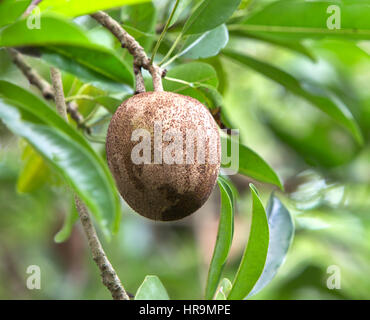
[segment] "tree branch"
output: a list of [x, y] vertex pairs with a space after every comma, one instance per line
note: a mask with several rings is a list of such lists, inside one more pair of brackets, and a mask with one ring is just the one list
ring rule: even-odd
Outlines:
[[106, 286], [111, 293], [114, 300], [130, 300], [118, 277], [115, 271], [107, 257], [102, 247], [95, 230], [86, 207], [79, 198], [75, 195], [75, 202], [78, 213], [83, 227], [86, 235], [88, 239], [88, 243], [92, 254], [93, 259], [99, 268], [101, 272], [102, 283]]
[[[90, 16], [110, 31], [118, 40], [121, 44], [122, 47], [126, 48], [129, 52], [134, 58], [134, 71], [143, 68], [149, 71], [152, 77], [154, 90], [157, 91], [163, 91], [162, 78], [166, 72], [161, 68], [153, 63], [147, 56], [144, 50], [136, 40], [130, 34], [125, 31], [117, 21], [112, 18], [106, 13], [102, 11], [98, 11]], [[135, 81], [141, 80], [139, 75], [139, 80], [137, 76]], [[136, 77], [140, 72], [135, 74]]]
[[[55, 101], [55, 97], [53, 87], [44, 79], [30, 66], [27, 63], [20, 52], [13, 48], [8, 48], [8, 52], [13, 62], [20, 70], [32, 85], [34, 85], [38, 88], [45, 99]], [[91, 133], [91, 129], [87, 126], [83, 124], [83, 116], [79, 112], [77, 107], [75, 103], [71, 101], [67, 103], [67, 111], [80, 128], [84, 129], [87, 133]]]
[[52, 88], [49, 83], [45, 80], [33, 69], [27, 64], [22, 55], [22, 54], [15, 49], [11, 48], [8, 48], [8, 51], [13, 62], [21, 71], [25, 76], [31, 84], [35, 85], [41, 92], [45, 99], [49, 100], [53, 100], [54, 96]]
[[[97, 235], [96, 231], [86, 207], [76, 194], [75, 196], [75, 202], [78, 213], [85, 233], [87, 237], [89, 246], [94, 260], [100, 270], [103, 284], [108, 288], [112, 295], [113, 299], [118, 300], [130, 300], [122, 285], [116, 273], [106, 255]], [[51, 75], [57, 111], [67, 122], [66, 106], [64, 96], [61, 74], [59, 70], [51, 67]]]
[[67, 121], [68, 121], [67, 114], [67, 109], [64, 96], [62, 80], [61, 74], [59, 70], [51, 66], [50, 71], [51, 77], [54, 93], [54, 97], [57, 110], [58, 113]]

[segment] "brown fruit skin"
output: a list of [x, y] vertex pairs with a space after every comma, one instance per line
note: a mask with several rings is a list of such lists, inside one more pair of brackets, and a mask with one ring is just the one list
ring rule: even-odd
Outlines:
[[[141, 215], [153, 220], [168, 221], [181, 219], [193, 213], [205, 203], [215, 185], [220, 166], [221, 150], [218, 127], [208, 109], [198, 101], [193, 98], [170, 92], [145, 92], [134, 96], [123, 102], [113, 116], [108, 129], [106, 149], [108, 164], [115, 179], [119, 192], [132, 209]], [[192, 164], [154, 164], [154, 136], [153, 131], [155, 121], [160, 121], [162, 125], [162, 134], [171, 127], [181, 130], [184, 142], [183, 153], [186, 160], [185, 141], [185, 135], [186, 129], [201, 129], [201, 135], [205, 137], [206, 155], [203, 165], [196, 161]], [[152, 162], [148, 164], [134, 164], [131, 159], [132, 148], [140, 142], [131, 141], [132, 132], [138, 128], [148, 130], [151, 134], [151, 144]], [[211, 164], [208, 145], [213, 137], [217, 160]], [[163, 149], [170, 143], [165, 141], [162, 145]]]

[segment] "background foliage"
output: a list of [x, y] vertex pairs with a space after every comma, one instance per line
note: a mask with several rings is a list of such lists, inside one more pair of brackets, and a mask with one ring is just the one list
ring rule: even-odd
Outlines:
[[[1, 0], [0, 5], [0, 206], [0, 298], [109, 298], [109, 294], [101, 284], [97, 269], [92, 263], [71, 197], [71, 187], [85, 201], [99, 227], [106, 251], [126, 288], [139, 299], [249, 298], [294, 299], [368, 299], [370, 295], [369, 265], [370, 261], [370, 97], [369, 93], [370, 73], [370, 2], [365, 0], [306, 1], [302, 0], [179, 0], [165, 36], [155, 56], [155, 61], [169, 70], [163, 83], [166, 90], [192, 96], [204, 103], [215, 115], [220, 109], [223, 125], [240, 130], [239, 174], [231, 177], [219, 176], [218, 186], [205, 206], [192, 216], [181, 221], [163, 224], [149, 221], [136, 214], [120, 199], [106, 164], [103, 144], [110, 117], [122, 100], [133, 94], [132, 58], [111, 34], [87, 15], [98, 10], [105, 10], [139, 41], [150, 57], [176, 1], [155, 1], [121, 0], [89, 1], [43, 0], [39, 6], [41, 29], [27, 29], [27, 17], [22, 15], [31, 1]], [[11, 62], [7, 47], [17, 47], [24, 53], [27, 63], [49, 81], [49, 67], [54, 66], [62, 70], [66, 99], [76, 103], [92, 133], [83, 132], [71, 118], [67, 125], [55, 112], [53, 103], [46, 101]], [[42, 289], [31, 291], [25, 288], [26, 267], [33, 264], [40, 265], [42, 272]], [[326, 283], [328, 278], [327, 267], [337, 265], [341, 271], [341, 290], [328, 290]], [[326, 25], [330, 4], [341, 8], [341, 29], [332, 31]], [[152, 89], [149, 74], [145, 74], [147, 90]], [[233, 140], [224, 136], [222, 141]]]

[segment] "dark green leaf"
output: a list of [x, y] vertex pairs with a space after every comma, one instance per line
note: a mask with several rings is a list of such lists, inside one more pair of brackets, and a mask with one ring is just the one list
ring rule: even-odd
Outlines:
[[133, 84], [133, 75], [130, 68], [124, 61], [120, 59], [114, 51], [102, 46], [93, 45], [88, 48], [73, 46], [67, 46], [51, 47], [42, 50], [42, 58], [46, 61], [62, 70], [75, 75], [87, 82], [100, 82], [103, 89], [110, 89], [114, 91], [124, 90], [124, 87], [118, 83], [120, 83], [132, 86]]
[[284, 261], [293, 238], [294, 232], [294, 227], [292, 219], [289, 212], [279, 199], [273, 195], [271, 195], [268, 206], [266, 211], [269, 225], [269, 244], [265, 266], [262, 274], [255, 285], [249, 296], [255, 295], [257, 293], [267, 285], [273, 278]]
[[10, 130], [28, 141], [73, 187], [76, 192], [84, 201], [106, 233], [108, 228], [117, 227], [117, 223], [120, 216], [120, 204], [114, 181], [106, 164], [95, 152], [82, 136], [64, 121], [59, 115], [40, 99], [26, 90], [6, 81], [0, 81], [0, 93], [3, 97], [1, 101], [0, 117]]
[[155, 276], [150, 275], [146, 276], [142, 284], [141, 285], [138, 289], [135, 295], [135, 300], [169, 300], [169, 297], [167, 292], [159, 278], [156, 276]]
[[221, 211], [216, 242], [212, 258], [209, 269], [205, 298], [209, 300], [213, 298], [219, 282], [223, 268], [225, 263], [231, 246], [233, 234], [234, 212], [234, 197], [232, 193], [232, 189], [228, 186], [228, 182], [226, 179], [219, 177], [218, 180], [221, 196]]
[[251, 183], [250, 187], [252, 195], [253, 201], [252, 218], [249, 237], [238, 271], [234, 280], [232, 288], [227, 298], [231, 300], [240, 300], [245, 298], [253, 288], [263, 271], [267, 254], [269, 242], [269, 227], [265, 211], [257, 192], [254, 186]]
[[242, 0], [203, 0], [194, 11], [188, 19], [183, 28], [182, 34], [195, 34], [202, 33], [209, 30], [213, 29], [222, 24], [226, 22], [237, 8], [241, 1]]
[[324, 112], [343, 126], [349, 131], [361, 145], [363, 142], [363, 138], [360, 130], [353, 116], [347, 107], [337, 97], [321, 88], [307, 84], [302, 84], [295, 78], [291, 75], [280, 69], [264, 62], [259, 61], [249, 56], [245, 55], [229, 50], [224, 50], [223, 53], [227, 56], [249, 67], [280, 84], [293, 93], [303, 98]]

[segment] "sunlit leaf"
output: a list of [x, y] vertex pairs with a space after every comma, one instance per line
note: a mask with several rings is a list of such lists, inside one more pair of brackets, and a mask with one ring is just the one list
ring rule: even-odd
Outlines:
[[149, 1], [150, 0], [106, 0], [102, 1], [80, 0], [43, 0], [39, 5], [41, 11], [49, 12], [53, 12], [61, 14], [72, 17], [93, 13], [99, 10], [105, 10], [118, 7], [125, 5], [141, 3]]
[[330, 1], [321, 0], [317, 1], [310, 1], [292, 0], [288, 1], [280, 0], [269, 4], [260, 10], [249, 16], [244, 22], [244, 30], [259, 34], [266, 34], [295, 39], [306, 38], [338, 37], [350, 39], [370, 39], [370, 21], [368, 18], [370, 14], [370, 3], [361, 0], [341, 1], [332, 0]]
[[48, 45], [52, 44], [65, 45], [91, 46], [91, 43], [84, 31], [75, 24], [67, 20], [57, 16], [51, 15], [40, 15], [40, 29], [32, 29], [27, 26], [27, 18], [18, 21], [0, 30], [0, 46], [16, 46], [39, 45]]
[[41, 186], [47, 181], [50, 171], [43, 158], [36, 152], [33, 149], [30, 145], [26, 145], [23, 151], [22, 157], [23, 159], [23, 165], [18, 177], [17, 184], [17, 191], [21, 193], [26, 193], [31, 192], [35, 190]]
[[31, 2], [31, 0], [20, 0], [16, 1], [12, 0], [4, 0], [0, 2], [0, 28], [8, 24], [12, 23], [24, 13]]

